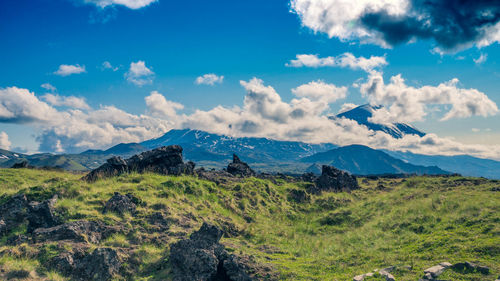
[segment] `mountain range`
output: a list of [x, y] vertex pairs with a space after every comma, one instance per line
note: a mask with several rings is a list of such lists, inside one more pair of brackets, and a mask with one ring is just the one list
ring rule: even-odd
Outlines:
[[[403, 173], [418, 174], [436, 174], [459, 173], [466, 176], [481, 176], [489, 178], [500, 179], [500, 162], [465, 155], [459, 156], [433, 156], [414, 154], [408, 152], [377, 150], [361, 145], [352, 145], [341, 147], [331, 144], [313, 144], [291, 141], [281, 141], [264, 138], [243, 137], [239, 138], [209, 133], [199, 130], [182, 129], [169, 131], [160, 137], [139, 143], [122, 143], [105, 150], [88, 150], [78, 154], [50, 154], [46, 153], [29, 155], [0, 150], [0, 167], [11, 167], [14, 163], [26, 160], [32, 165], [38, 167], [48, 166], [77, 171], [84, 171], [95, 168], [104, 163], [106, 159], [112, 156], [130, 157], [132, 155], [161, 146], [176, 144], [183, 146], [185, 158], [207, 168], [223, 168], [230, 162], [233, 153], [237, 154], [246, 162], [250, 163], [256, 170], [269, 172], [302, 173], [306, 171], [317, 172], [321, 164], [329, 164], [358, 175]], [[330, 118], [349, 118], [367, 126], [371, 129], [383, 131], [396, 137], [401, 137], [408, 134], [426, 135], [409, 124], [400, 123], [385, 125], [375, 124], [368, 121], [376, 107], [364, 105]]]

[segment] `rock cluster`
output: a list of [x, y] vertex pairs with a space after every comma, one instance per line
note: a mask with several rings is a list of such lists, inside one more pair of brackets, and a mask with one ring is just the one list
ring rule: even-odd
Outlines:
[[256, 174], [249, 166], [248, 164], [240, 160], [238, 156], [235, 154], [233, 154], [233, 162], [228, 165], [227, 168], [227, 172], [233, 175], [233, 176], [248, 177], [255, 176]]
[[424, 276], [418, 281], [423, 281], [432, 280], [436, 281], [441, 274], [448, 269], [452, 269], [459, 272], [466, 273], [478, 272], [486, 275], [490, 273], [489, 267], [478, 265], [467, 261], [453, 264], [447, 262], [443, 262], [437, 265], [431, 267], [424, 270]]
[[90, 221], [82, 220], [80, 221], [69, 222], [60, 225], [48, 228], [38, 228], [33, 233], [33, 240], [36, 242], [53, 241], [70, 240], [74, 242], [81, 242], [98, 243], [103, 239], [120, 230], [118, 227], [108, 226], [99, 221]]
[[223, 235], [223, 231], [217, 227], [206, 223], [204, 223], [200, 229], [192, 234], [189, 239], [182, 240], [172, 245], [170, 251], [170, 256], [169, 260], [172, 266], [173, 276], [173, 280], [180, 281], [196, 280], [203, 281], [219, 280], [248, 281], [253, 280], [247, 272], [250, 270], [249, 265], [236, 256], [228, 253], [219, 241]]
[[99, 179], [111, 177], [125, 173], [136, 172], [140, 173], [151, 172], [169, 175], [192, 174], [194, 169], [195, 164], [191, 162], [184, 163], [182, 155], [182, 147], [175, 145], [161, 147], [133, 156], [126, 160], [120, 157], [113, 157], [107, 160], [107, 162], [98, 168], [93, 170], [81, 179], [89, 182], [93, 182]]
[[72, 276], [74, 280], [89, 280], [104, 281], [112, 279], [115, 275], [119, 273], [122, 263], [117, 251], [111, 248], [97, 248], [91, 253], [85, 253], [85, 249], [77, 247], [68, 252], [65, 252], [55, 257], [51, 261], [52, 268], [53, 268], [67, 276]]
[[322, 172], [321, 176], [316, 179], [315, 183], [317, 188], [321, 191], [349, 191], [359, 189], [359, 185], [355, 176], [343, 171], [339, 170], [332, 166], [322, 165]]
[[393, 266], [379, 270], [375, 270], [372, 272], [371, 272], [356, 276], [353, 279], [353, 281], [362, 281], [366, 279], [364, 278], [375, 276], [373, 275], [377, 274], [383, 277], [387, 281], [395, 281], [395, 279], [393, 275], [390, 273], [396, 268]]
[[28, 225], [27, 229], [28, 233], [32, 233], [35, 229], [45, 227], [52, 227], [61, 223], [55, 214], [54, 205], [57, 199], [57, 196], [42, 202], [32, 201], [30, 202], [24, 194], [23, 194], [13, 196], [2, 205], [0, 207], [0, 235], [7, 233], [13, 229], [27, 221], [28, 221]]

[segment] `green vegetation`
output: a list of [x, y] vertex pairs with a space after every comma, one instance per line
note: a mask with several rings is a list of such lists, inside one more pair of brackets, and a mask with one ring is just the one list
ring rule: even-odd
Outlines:
[[[292, 183], [278, 178], [274, 181], [251, 178], [219, 185], [189, 176], [176, 177], [151, 174], [130, 174], [89, 184], [79, 180], [81, 175], [64, 172], [22, 169], [0, 169], [0, 204], [13, 194], [24, 193], [32, 200], [44, 200], [58, 193], [56, 209], [65, 221], [80, 220], [101, 220], [108, 224], [121, 226], [128, 230], [110, 237], [91, 247], [104, 246], [130, 250], [130, 259], [125, 265], [125, 276], [134, 276], [133, 280], [168, 280], [168, 250], [170, 244], [198, 229], [204, 221], [218, 225], [229, 234], [221, 240], [231, 252], [253, 256], [260, 263], [271, 264], [284, 280], [352, 280], [353, 276], [392, 265], [400, 266], [393, 274], [397, 280], [418, 280], [423, 274], [424, 269], [444, 261], [452, 263], [470, 261], [490, 267], [490, 274], [470, 273], [465, 274], [449, 270], [439, 279], [450, 280], [495, 280], [500, 270], [500, 182], [474, 178], [452, 177], [416, 177], [405, 179], [358, 179], [362, 188], [351, 193], [326, 193], [311, 196], [306, 202], [296, 203], [289, 196], [291, 188], [305, 190], [306, 183]], [[65, 280], [62, 276], [47, 268], [47, 261], [65, 248], [57, 244], [34, 245], [25, 243], [15, 246], [6, 245], [5, 237], [0, 240], [0, 267], [6, 271], [15, 270], [33, 271], [47, 280]], [[142, 200], [135, 215], [102, 214], [102, 208], [114, 192], [131, 193]], [[147, 219], [154, 213], [162, 213], [171, 223], [167, 230], [159, 230]], [[27, 228], [21, 227], [15, 234], [25, 232]], [[374, 275], [371, 280], [383, 280]]]

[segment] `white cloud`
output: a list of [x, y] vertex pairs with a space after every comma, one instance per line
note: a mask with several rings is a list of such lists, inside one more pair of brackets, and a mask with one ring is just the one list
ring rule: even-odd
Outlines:
[[45, 83], [40, 86], [48, 91], [53, 92], [57, 91], [56, 87], [55, 87], [49, 83]]
[[314, 100], [323, 101], [327, 103], [331, 103], [336, 101], [336, 100], [345, 98], [347, 93], [347, 87], [338, 87], [333, 84], [328, 84], [320, 80], [316, 81], [313, 81], [307, 84], [300, 85], [299, 87], [292, 89], [292, 93], [299, 97], [303, 97], [308, 98]]
[[223, 82], [224, 76], [219, 76], [215, 74], [211, 73], [212, 74], [205, 74], [196, 78], [195, 83], [199, 85], [202, 84], [209, 85], [213, 86], [215, 83], [219, 83], [220, 84]]
[[344, 41], [357, 39], [366, 42], [376, 43], [383, 46], [388, 46], [385, 42], [379, 38], [375, 34], [359, 24], [360, 17], [368, 10], [375, 12], [384, 10], [390, 15], [402, 15], [406, 13], [409, 4], [407, 0], [359, 0], [355, 1], [333, 0], [291, 0], [291, 9], [299, 16], [303, 25], [311, 29], [315, 32], [327, 33], [329, 37], [336, 37]]
[[0, 149], [2, 149], [9, 150], [11, 146], [11, 142], [9, 141], [8, 134], [2, 131], [0, 133]]
[[480, 131], [480, 129], [476, 128], [472, 128], [471, 131], [475, 133], [481, 132]]
[[74, 65], [67, 65], [64, 64], [60, 65], [58, 70], [54, 72], [54, 74], [65, 77], [73, 74], [77, 74], [84, 73], [86, 72], [85, 67], [86, 66]]
[[435, 43], [439, 52], [455, 51], [473, 46], [484, 47], [500, 41], [500, 23], [498, 15], [500, 9], [495, 1], [455, 1], [444, 6], [442, 0], [413, 1], [409, 0], [358, 0], [354, 1], [340, 0], [290, 0], [291, 11], [299, 16], [302, 25], [316, 32], [326, 33], [330, 38], [338, 38], [342, 41], [358, 41], [362, 43], [376, 44], [387, 48], [399, 44], [415, 42], [419, 39], [425, 40], [432, 39]]
[[90, 109], [84, 98], [81, 98], [73, 96], [60, 96], [56, 94], [52, 94], [48, 93], [41, 97], [45, 100], [45, 101], [54, 106], [64, 106], [79, 109]]
[[115, 67], [108, 61], [104, 61], [102, 64], [101, 69], [104, 70], [109, 69], [115, 72], [115, 71], [119, 70], [119, 67]]
[[0, 88], [0, 122], [15, 123], [26, 123], [40, 121], [49, 121], [57, 117], [57, 111], [46, 103], [39, 100], [34, 93], [28, 90], [15, 87], [9, 87], [7, 88]]
[[366, 83], [360, 86], [360, 90], [363, 95], [368, 98], [371, 103], [385, 105], [385, 107], [375, 111], [370, 121], [377, 123], [407, 122], [422, 121], [427, 114], [427, 105], [443, 105], [451, 107], [440, 120], [444, 121], [454, 118], [463, 118], [473, 116], [481, 116], [485, 117], [498, 114], [498, 106], [483, 93], [475, 89], [465, 89], [456, 87], [459, 81], [455, 78], [448, 82], [442, 83], [437, 86], [425, 86], [418, 88], [407, 86], [400, 74], [392, 77], [389, 84], [385, 84], [381, 73], [372, 73]]
[[338, 112], [338, 114], [345, 112], [346, 112], [355, 108], [359, 106], [360, 105], [358, 105], [351, 103], [344, 103], [341, 107], [341, 108]]
[[[339, 145], [360, 144], [380, 149], [407, 150], [415, 153], [448, 155], [469, 154], [474, 156], [500, 159], [500, 145], [468, 145], [432, 134], [428, 134], [423, 137], [408, 135], [398, 140], [383, 132], [370, 130], [366, 127], [352, 120], [343, 118], [329, 119], [329, 106], [323, 94], [308, 93], [293, 99], [289, 102], [285, 102], [273, 87], [264, 84], [262, 80], [254, 78], [249, 81], [240, 81], [246, 92], [242, 107], [231, 107], [217, 106], [209, 110], [197, 110], [190, 115], [177, 113], [184, 106], [168, 100], [158, 92], [153, 91], [145, 100], [148, 110], [143, 114], [131, 114], [113, 106], [103, 106], [98, 109], [81, 110], [69, 108], [58, 110], [39, 100], [32, 93], [25, 89], [12, 88], [2, 89], [0, 93], [0, 122], [14, 122], [21, 123], [30, 120], [30, 124], [42, 133], [36, 138], [40, 145], [39, 151], [53, 151], [78, 152], [87, 149], [106, 148], [121, 142], [138, 142], [157, 137], [173, 128], [189, 128], [233, 136], [264, 137], [280, 140], [291, 140], [315, 143], [327, 142]], [[472, 91], [473, 95], [478, 94], [471, 90], [458, 89], [455, 84], [445, 83], [436, 87], [426, 86], [415, 89], [393, 80], [390, 85], [385, 85], [381, 84], [374, 85], [375, 90], [402, 90], [406, 92], [416, 91], [417, 96], [423, 95], [434, 96], [434, 92], [455, 97], [451, 92]], [[374, 78], [373, 74], [363, 88]], [[22, 97], [22, 102], [16, 102]], [[397, 95], [396, 101], [401, 100]]]
[[140, 87], [147, 84], [152, 84], [154, 76], [154, 72], [146, 66], [144, 61], [140, 61], [134, 62], [133, 61], [130, 65], [129, 71], [125, 74], [125, 76], [128, 82], [132, 83]]
[[479, 58], [475, 59], [473, 59], [474, 63], [477, 64], [481, 64], [485, 62], [486, 62], [487, 58], [487, 54], [481, 54]]
[[176, 118], [177, 114], [177, 110], [181, 110], [185, 107], [183, 105], [178, 103], [167, 100], [163, 95], [156, 91], [152, 91], [149, 96], [145, 97], [145, 101], [148, 108], [151, 114], [157, 116], [161, 116], [171, 118]]
[[387, 65], [386, 57], [374, 56], [369, 57], [371, 58], [360, 57], [356, 57], [351, 53], [345, 53], [335, 57], [330, 56], [328, 57], [321, 58], [314, 54], [302, 54], [296, 55], [296, 59], [289, 62], [285, 66], [294, 67], [338, 67], [349, 68], [354, 70], [358, 70], [360, 69], [369, 72], [376, 68], [381, 67]]
[[147, 6], [151, 4], [152, 3], [157, 2], [157, 0], [82, 0], [85, 2], [83, 3], [93, 4], [97, 6], [97, 7], [104, 8], [111, 6], [117, 5], [124, 6], [130, 9], [139, 9]]

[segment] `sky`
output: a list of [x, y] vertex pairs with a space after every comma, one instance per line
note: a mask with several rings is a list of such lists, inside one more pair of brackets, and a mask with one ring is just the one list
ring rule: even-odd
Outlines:
[[[341, 145], [357, 143], [373, 147], [427, 154], [466, 154], [500, 160], [500, 117], [498, 107], [500, 103], [500, 5], [494, 1], [418, 0], [375, 0], [343, 1], [339, 0], [209, 1], [135, 0], [7, 0], [0, 3], [0, 148], [23, 152], [77, 153], [89, 149], [107, 148], [122, 142], [138, 142], [159, 136], [171, 129], [190, 128], [235, 136], [254, 136], [309, 142], [329, 142]], [[409, 123], [428, 134], [423, 137], [409, 136], [396, 140], [381, 132], [374, 132], [350, 120], [329, 120], [328, 116], [365, 103], [384, 106], [375, 112], [372, 121], [385, 124], [397, 122]]]

